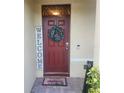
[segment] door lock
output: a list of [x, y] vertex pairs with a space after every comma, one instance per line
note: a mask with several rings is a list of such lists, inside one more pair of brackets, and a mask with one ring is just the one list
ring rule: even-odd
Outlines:
[[69, 43], [67, 42], [64, 44], [66, 45], [65, 49], [68, 50], [69, 48]]

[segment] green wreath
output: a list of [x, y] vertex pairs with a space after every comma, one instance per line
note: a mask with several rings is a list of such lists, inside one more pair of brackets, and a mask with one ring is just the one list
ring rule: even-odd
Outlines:
[[57, 42], [61, 41], [64, 37], [64, 33], [62, 28], [58, 26], [57, 27], [56, 25], [52, 27], [48, 33], [48, 37], [54, 41]]

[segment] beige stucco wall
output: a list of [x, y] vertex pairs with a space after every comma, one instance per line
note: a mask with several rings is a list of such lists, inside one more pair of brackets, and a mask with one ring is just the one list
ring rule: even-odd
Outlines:
[[34, 24], [34, 8], [33, 1], [31, 0], [25, 0], [24, 3], [24, 93], [30, 93], [32, 86], [36, 77], [36, 69], [35, 54], [35, 39]]
[[96, 23], [95, 28], [95, 36], [94, 49], [94, 58], [93, 56], [95, 64], [97, 66], [99, 66], [99, 56], [100, 52], [99, 54], [100, 50], [100, 8], [99, 3], [100, 5], [100, 0], [97, 0], [96, 7], [96, 19], [95, 23], [96, 21], [95, 25]]
[[[94, 45], [94, 41], [95, 25], [95, 4], [96, 6], [95, 0], [37, 0], [35, 3], [35, 8], [34, 25], [37, 26], [42, 26], [41, 7], [41, 5], [46, 4], [71, 4], [71, 37], [70, 45], [71, 47], [70, 60], [71, 58], [70, 67], [70, 76], [73, 77], [83, 77], [85, 73], [85, 69], [84, 71], [83, 66], [85, 64], [87, 59], [93, 60]], [[37, 76], [43, 76], [42, 70], [37, 70]], [[80, 48], [77, 48], [77, 45], [80, 45]]]

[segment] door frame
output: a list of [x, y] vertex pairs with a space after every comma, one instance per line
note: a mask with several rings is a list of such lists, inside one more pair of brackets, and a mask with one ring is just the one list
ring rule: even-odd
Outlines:
[[[42, 13], [43, 13], [43, 11], [42, 7], [45, 6], [52, 6], [50, 5], [55, 6], [59, 6], [68, 5], [70, 8], [70, 13], [71, 11], [71, 4], [45, 4], [41, 5], [41, 11], [42, 9], [41, 13], [42, 17], [41, 15], [42, 19], [42, 22], [41, 20], [42, 24], [42, 28], [43, 38], [43, 75], [44, 77], [45, 69], [44, 71], [45, 67], [44, 65], [46, 64], [44, 64], [45, 60], [45, 52], [44, 49], [45, 47], [44, 40], [45, 42], [44, 38], [45, 40], [44, 36], [45, 38], [44, 33], [45, 35], [43, 27], [44, 27], [43, 21], [44, 22], [43, 16], [44, 17]], [[71, 12], [69, 16], [69, 22], [70, 20], [69, 25], [69, 30], [68, 35], [69, 33], [68, 37], [69, 35], [68, 40], [69, 44], [68, 57], [68, 62], [69, 60], [68, 65], [68, 77], [70, 77], [70, 44], [71, 46], [70, 42], [70, 38], [71, 30], [70, 31], [71, 27]]]

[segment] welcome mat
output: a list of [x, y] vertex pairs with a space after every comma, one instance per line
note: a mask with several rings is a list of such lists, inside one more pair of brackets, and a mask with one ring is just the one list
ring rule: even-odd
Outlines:
[[67, 86], [67, 79], [64, 77], [45, 77], [43, 81], [42, 85], [49, 86]]

